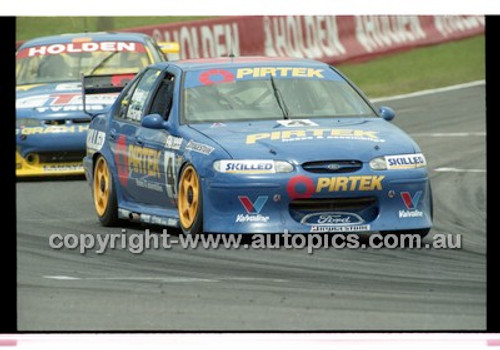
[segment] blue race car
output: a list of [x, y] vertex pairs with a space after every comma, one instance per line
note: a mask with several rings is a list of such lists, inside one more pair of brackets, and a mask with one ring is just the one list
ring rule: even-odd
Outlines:
[[404, 132], [389, 122], [396, 114], [386, 106], [377, 111], [357, 88], [332, 66], [312, 60], [244, 57], [167, 62], [151, 65], [138, 74], [126, 87], [107, 113], [95, 116], [91, 122], [84, 165], [86, 177], [91, 186], [97, 216], [103, 225], [111, 225], [122, 219], [182, 228], [183, 233], [283, 233], [285, 229], [295, 233], [395, 231], [426, 235], [432, 226], [432, 198], [425, 158], [416, 143]]
[[[82, 101], [81, 74], [92, 75], [129, 73], [129, 80], [140, 70], [152, 63], [165, 61], [164, 51], [171, 52], [175, 51], [175, 43], [171, 43], [163, 51], [153, 39], [143, 34], [127, 33], [84, 33], [37, 38], [24, 43], [16, 52], [16, 83], [17, 87], [16, 106], [16, 175], [20, 177], [29, 176], [66, 175], [83, 174], [82, 161], [85, 154], [85, 144], [90, 117], [83, 110]], [[90, 96], [87, 101], [87, 109], [94, 112], [103, 110], [111, 105], [119, 94], [114, 93]]]

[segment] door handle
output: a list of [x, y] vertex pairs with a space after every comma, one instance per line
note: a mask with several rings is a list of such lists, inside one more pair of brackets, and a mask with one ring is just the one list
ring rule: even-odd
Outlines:
[[136, 137], [136, 144], [141, 146], [144, 145], [144, 140], [140, 137]]
[[111, 140], [115, 140], [117, 138], [116, 131], [115, 129], [111, 129], [109, 135], [109, 139]]

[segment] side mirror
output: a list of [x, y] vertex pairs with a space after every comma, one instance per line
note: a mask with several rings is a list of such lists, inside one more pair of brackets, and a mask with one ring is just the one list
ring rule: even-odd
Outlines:
[[380, 116], [387, 121], [390, 121], [394, 119], [396, 115], [395, 111], [389, 107], [383, 106], [379, 109]]
[[158, 114], [150, 114], [145, 116], [144, 116], [141, 122], [141, 126], [145, 128], [154, 129], [165, 129], [166, 127], [166, 123], [164, 119]]

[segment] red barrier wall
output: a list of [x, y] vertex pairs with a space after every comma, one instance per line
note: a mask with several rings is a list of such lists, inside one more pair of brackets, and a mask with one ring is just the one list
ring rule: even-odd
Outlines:
[[485, 21], [483, 16], [238, 16], [168, 24], [127, 29], [122, 31], [147, 33], [160, 41], [178, 41], [181, 47], [180, 58], [194, 58], [227, 56], [231, 51], [236, 55], [286, 56], [312, 58], [331, 63], [365, 60], [392, 52], [405, 50], [415, 47], [430, 45], [464, 38], [484, 33], [485, 29]]
[[379, 56], [416, 47], [436, 44], [460, 39], [484, 33], [485, 29], [485, 21], [483, 16], [231, 16], [195, 21], [174, 23], [126, 29], [119, 31], [140, 32], [148, 34], [160, 41], [178, 41], [181, 47], [180, 58], [206, 58], [226, 56], [232, 51], [235, 55], [284, 56], [311, 58], [334, 64], [342, 62], [366, 60]]

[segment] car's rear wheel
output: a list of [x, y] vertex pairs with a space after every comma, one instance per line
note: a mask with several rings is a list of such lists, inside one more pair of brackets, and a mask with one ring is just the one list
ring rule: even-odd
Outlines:
[[105, 226], [110, 226], [115, 225], [118, 221], [118, 213], [116, 194], [114, 189], [112, 175], [104, 156], [98, 156], [94, 167], [93, 186], [93, 193], [94, 205], [100, 222]]
[[202, 233], [203, 225], [203, 212], [201, 183], [196, 170], [191, 164], [187, 164], [182, 170], [179, 182], [178, 201], [178, 211], [180, 224], [182, 231], [186, 234], [197, 234]]

